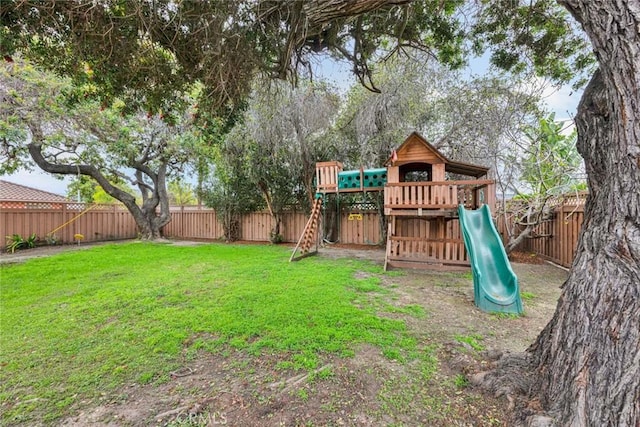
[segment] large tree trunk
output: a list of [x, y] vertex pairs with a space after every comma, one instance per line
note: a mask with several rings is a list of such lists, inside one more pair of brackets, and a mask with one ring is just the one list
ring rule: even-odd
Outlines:
[[565, 284], [554, 317], [523, 357], [504, 360], [490, 377], [502, 376], [522, 360], [526, 360], [524, 372], [529, 371], [531, 397], [539, 397], [543, 407], [561, 425], [584, 426], [640, 426], [640, 34], [640, 0], [595, 1], [587, 0], [561, 0], [562, 4], [581, 22], [593, 44], [600, 66], [584, 93], [576, 119], [578, 131], [578, 148], [586, 163], [590, 193], [586, 203], [584, 223], [571, 273]]
[[[171, 217], [165, 180], [163, 172], [160, 179], [154, 179], [156, 196], [147, 198], [148, 202], [142, 208], [137, 205], [135, 197], [111, 184], [96, 167], [89, 165], [78, 165], [56, 164], [50, 162], [42, 155], [42, 142], [33, 142], [27, 145], [30, 155], [34, 161], [43, 171], [60, 175], [75, 175], [79, 174], [89, 176], [94, 179], [104, 189], [106, 193], [123, 203], [135, 220], [141, 238], [152, 240], [162, 237], [162, 228], [171, 221]], [[32, 135], [35, 141], [42, 141], [43, 139], [39, 126], [31, 124]], [[156, 206], [160, 206], [160, 214], [156, 213]], [[161, 184], [162, 188], [158, 188]]]
[[[162, 238], [163, 227], [171, 221], [169, 201], [169, 196], [166, 189], [166, 177], [167, 163], [161, 163], [157, 168], [157, 172], [154, 172], [148, 165], [138, 163], [135, 164], [138, 187], [142, 195], [142, 205], [139, 209], [141, 215], [136, 216], [133, 212], [138, 210], [137, 204], [134, 204], [133, 209], [127, 205], [127, 207], [134, 216], [140, 230], [145, 227], [144, 231], [141, 231], [142, 238], [149, 239]], [[145, 176], [153, 182], [151, 186], [146, 184], [144, 178]]]
[[[544, 407], [556, 414], [562, 425], [591, 426], [639, 426], [640, 422], [640, 179], [638, 160], [638, 116], [625, 124], [615, 107], [625, 95], [630, 96], [638, 109], [638, 92], [623, 94], [614, 92], [603, 81], [601, 72], [597, 72], [585, 92], [576, 119], [579, 135], [579, 149], [585, 160], [589, 176], [590, 195], [586, 204], [584, 225], [570, 276], [565, 285], [555, 315], [529, 350], [538, 373], [534, 389], [538, 390]], [[626, 134], [634, 121], [637, 136]]]
[[578, 132], [578, 149], [585, 160], [590, 194], [586, 203], [584, 225], [573, 266], [554, 316], [530, 350], [540, 372], [538, 386], [545, 406], [559, 413], [559, 419], [563, 424], [584, 425], [640, 426], [640, 0], [601, 1], [579, 0], [560, 0], [582, 25], [592, 42], [600, 67], [587, 88], [579, 105], [576, 120]]

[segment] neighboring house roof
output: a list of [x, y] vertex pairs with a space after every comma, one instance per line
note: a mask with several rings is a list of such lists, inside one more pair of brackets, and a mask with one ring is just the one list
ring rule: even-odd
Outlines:
[[478, 165], [462, 162], [450, 160], [439, 151], [417, 132], [412, 132], [403, 143], [395, 151], [385, 164], [387, 166], [399, 166], [409, 163], [414, 163], [417, 161], [425, 161], [432, 164], [441, 163], [445, 163], [445, 170], [449, 172], [478, 178], [487, 174], [490, 168]]
[[69, 201], [69, 199], [63, 196], [53, 193], [40, 190], [6, 181], [0, 180], [0, 201], [45, 201], [49, 202], [54, 201], [58, 201], [62, 202]]

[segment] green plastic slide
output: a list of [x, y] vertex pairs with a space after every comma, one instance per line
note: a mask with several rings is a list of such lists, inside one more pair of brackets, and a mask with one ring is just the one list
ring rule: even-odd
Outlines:
[[483, 311], [521, 314], [523, 310], [517, 278], [511, 267], [499, 234], [496, 229], [488, 206], [484, 204], [479, 210], [466, 210], [462, 204], [458, 206], [459, 219], [464, 241], [472, 268], [474, 287], [474, 294], [475, 304]]

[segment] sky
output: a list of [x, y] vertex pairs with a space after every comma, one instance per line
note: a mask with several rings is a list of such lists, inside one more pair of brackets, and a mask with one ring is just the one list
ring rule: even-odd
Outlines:
[[[10, 175], [0, 176], [0, 179], [62, 195], [66, 195], [68, 184], [74, 179], [68, 176], [61, 179], [52, 176], [35, 168], [35, 171], [23, 171]], [[559, 89], [548, 87], [543, 96], [544, 101], [550, 111], [555, 112], [557, 120], [571, 120], [575, 114], [581, 93], [573, 91], [570, 86], [564, 86]], [[350, 72], [348, 64], [335, 62], [327, 58], [315, 64], [314, 77], [319, 80], [325, 80], [336, 85], [344, 94], [350, 86], [357, 83], [356, 77]], [[486, 70], [486, 60], [479, 59], [471, 63], [470, 72], [476, 75]]]

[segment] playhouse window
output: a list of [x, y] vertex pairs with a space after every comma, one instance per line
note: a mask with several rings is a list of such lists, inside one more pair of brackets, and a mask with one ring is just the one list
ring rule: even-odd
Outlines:
[[432, 167], [430, 164], [418, 163], [413, 163], [401, 166], [400, 171], [400, 182], [424, 182], [432, 180]]

